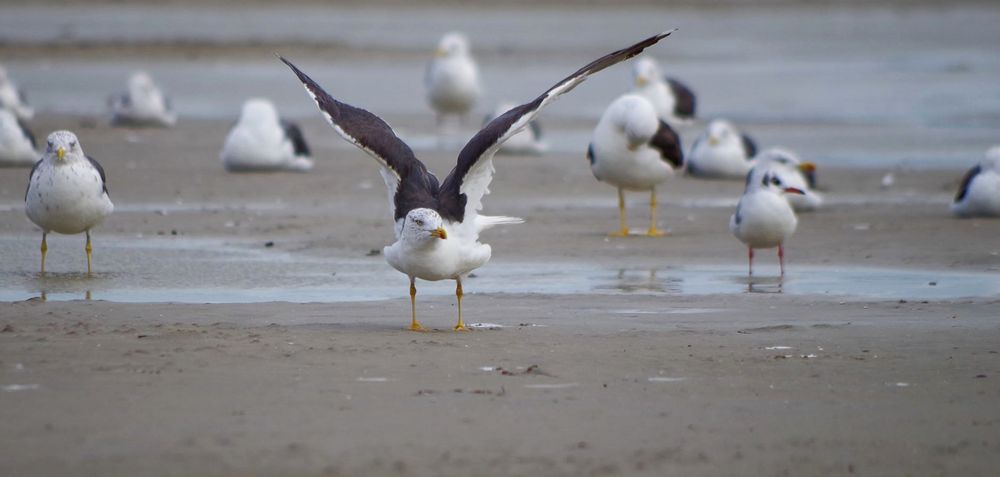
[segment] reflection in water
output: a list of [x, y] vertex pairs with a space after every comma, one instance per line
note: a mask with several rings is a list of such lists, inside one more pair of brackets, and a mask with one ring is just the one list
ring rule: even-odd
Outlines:
[[38, 299], [45, 302], [50, 299], [62, 301], [82, 299], [88, 301], [93, 300], [93, 287], [101, 287], [118, 276], [108, 272], [94, 272], [90, 273], [78, 271], [68, 272], [53, 272], [34, 272], [25, 277], [32, 288], [38, 291]]
[[617, 291], [629, 293], [643, 292], [666, 293], [680, 293], [683, 279], [678, 277], [658, 277], [659, 269], [639, 270], [634, 270], [619, 268], [614, 278], [609, 281], [601, 280], [603, 282], [594, 286], [594, 290], [605, 291]]
[[[58, 293], [57, 300], [64, 301], [73, 300], [74, 293]], [[49, 292], [45, 289], [41, 289], [38, 299], [44, 302], [44, 301], [48, 301], [48, 296]], [[88, 289], [84, 291], [83, 300], [88, 301], [92, 301], [92, 291]]]
[[747, 285], [747, 293], [774, 294], [779, 294], [783, 293], [784, 279], [780, 276], [774, 277], [743, 277]]

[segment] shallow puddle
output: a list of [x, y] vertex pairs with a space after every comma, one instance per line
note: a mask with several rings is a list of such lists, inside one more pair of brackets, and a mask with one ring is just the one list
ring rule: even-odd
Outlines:
[[[83, 271], [86, 264], [81, 243], [63, 237], [50, 241], [49, 272], [43, 277], [36, 271], [37, 251], [28, 248], [23, 238], [0, 238], [0, 249], [11, 259], [10, 268], [0, 272], [0, 301], [17, 301], [43, 297], [48, 300], [104, 300], [118, 302], [176, 302], [181, 303], [338, 302], [367, 301], [406, 298], [408, 281], [405, 276], [388, 267], [380, 256], [355, 258], [321, 258], [266, 248], [255, 242], [230, 242], [212, 239], [156, 238], [133, 240], [102, 238], [95, 256], [95, 273], [88, 277]], [[764, 273], [749, 280], [742, 266], [692, 265], [649, 268], [617, 268], [585, 263], [521, 263], [495, 260], [464, 281], [467, 294], [523, 294], [682, 295], [737, 294], [749, 293], [834, 296], [849, 299], [946, 299], [1000, 296], [1000, 274], [932, 270], [861, 267], [790, 266], [785, 280]], [[454, 294], [454, 282], [417, 282], [419, 296], [442, 296]], [[757, 274], [769, 271], [762, 265]]]

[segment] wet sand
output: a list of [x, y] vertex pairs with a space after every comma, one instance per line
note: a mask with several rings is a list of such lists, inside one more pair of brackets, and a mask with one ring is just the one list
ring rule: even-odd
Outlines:
[[[502, 329], [449, 332], [456, 313], [449, 283], [420, 283], [419, 314], [432, 333], [409, 333], [405, 276], [382, 273], [399, 291], [391, 300], [315, 304], [129, 304], [101, 301], [44, 302], [37, 299], [4, 305], [0, 314], [0, 409], [3, 474], [12, 475], [703, 475], [736, 474], [787, 475], [988, 475], [1000, 465], [997, 294], [945, 299], [864, 299], [848, 295], [779, 295], [764, 277], [765, 293], [686, 294], [643, 288], [643, 270], [666, 267], [744, 266], [745, 251], [725, 230], [741, 183], [677, 179], [663, 189], [661, 221], [674, 235], [662, 239], [604, 237], [617, 224], [613, 189], [593, 180], [582, 155], [556, 154], [541, 158], [501, 157], [485, 212], [523, 216], [527, 223], [486, 233], [495, 259], [466, 284], [466, 321], [502, 325]], [[225, 174], [215, 156], [227, 126], [225, 121], [185, 121], [174, 131], [113, 129], [78, 118], [45, 115], [37, 121], [39, 131], [65, 127], [77, 130], [86, 151], [103, 161], [118, 210], [95, 234], [96, 271], [146, 268], [130, 243], [207, 243], [203, 272], [156, 273], [175, 251], [149, 263], [150, 286], [181, 290], [202, 285], [192, 275], [205, 274], [216, 285], [263, 287], [284, 256], [389, 267], [367, 254], [391, 241], [383, 189], [372, 160], [345, 145], [317, 117], [303, 122], [319, 158], [311, 174]], [[825, 168], [820, 175], [830, 207], [801, 217], [800, 230], [788, 245], [790, 282], [799, 269], [867, 267], [998, 274], [1000, 221], [951, 219], [945, 211], [961, 171], [899, 170], [892, 189], [880, 189], [881, 170]], [[632, 276], [612, 289], [590, 293], [477, 293], [477, 280], [490, 280], [491, 268], [521, 263], [558, 271], [561, 264], [627, 268]], [[38, 236], [19, 208], [27, 170], [0, 170], [0, 212], [5, 284], [35, 273]], [[82, 238], [52, 240], [49, 264], [58, 280], [81, 282]], [[213, 259], [212, 243], [257, 249], [258, 257], [240, 265]], [[433, 170], [446, 171], [454, 155], [446, 151], [420, 151]], [[630, 195], [631, 226], [645, 227], [645, 196]], [[761, 252], [757, 270], [763, 277], [777, 274], [775, 258]], [[416, 134], [430, 134], [420, 122], [393, 121]]]
[[[201, 10], [188, 1], [116, 10], [151, 23], [127, 22], [103, 9], [5, 6], [0, 54], [41, 105], [35, 133], [70, 128], [107, 171], [116, 211], [94, 234], [95, 277], [85, 278], [84, 237], [51, 236], [47, 277], [37, 276], [39, 234], [22, 212], [27, 169], [0, 169], [0, 301], [0, 369], [0, 475], [365, 475], [994, 475], [1000, 461], [1000, 220], [955, 220], [946, 211], [962, 175], [996, 139], [995, 29], [987, 28], [1000, 13], [991, 4], [858, 6], [730, 9], [691, 4], [678, 10], [585, 8], [565, 20], [584, 36], [551, 36], [550, 24], [564, 19], [557, 2], [525, 12], [435, 8], [390, 11], [305, 4], [281, 9], [258, 2], [236, 19], [218, 2]], [[470, 124], [437, 149], [430, 114], [419, 100], [419, 77], [429, 44], [455, 21], [475, 30], [492, 100], [535, 94], [606, 47], [668, 24], [685, 32], [657, 53], [699, 88], [705, 117], [724, 115], [746, 125], [762, 145], [784, 144], [819, 162], [824, 209], [800, 216], [799, 230], [787, 245], [788, 278], [779, 289], [775, 254], [759, 253], [753, 287], [745, 279], [746, 251], [727, 231], [743, 183], [678, 178], [660, 189], [660, 225], [673, 233], [668, 238], [607, 238], [617, 224], [615, 189], [593, 180], [584, 156], [586, 139], [604, 104], [626, 85], [626, 67], [594, 77], [541, 116], [555, 152], [544, 157], [501, 156], [484, 213], [525, 217], [527, 223], [487, 231], [494, 258], [465, 282], [464, 318], [481, 326], [468, 334], [449, 331], [457, 316], [452, 282], [418, 282], [418, 314], [430, 333], [410, 333], [406, 278], [387, 266], [378, 252], [393, 239], [382, 181], [372, 160], [337, 137], [271, 52], [289, 53], [314, 76], [388, 119], [433, 171], [444, 177]], [[310, 174], [227, 174], [216, 157], [240, 100], [266, 93], [301, 123], [318, 161]], [[148, 67], [176, 94], [183, 118], [174, 130], [108, 128], [96, 114], [102, 100], [138, 66]], [[629, 194], [630, 226], [646, 228], [646, 195]], [[680, 128], [688, 146], [703, 122]], [[525, 64], [516, 82], [499, 76]], [[879, 186], [888, 171], [896, 178], [890, 189]]]

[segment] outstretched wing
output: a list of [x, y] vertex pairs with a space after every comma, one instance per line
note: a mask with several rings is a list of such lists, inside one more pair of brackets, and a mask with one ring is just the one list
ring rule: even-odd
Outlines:
[[457, 222], [464, 222], [475, 216], [482, 206], [482, 197], [487, 194], [493, 171], [492, 157], [503, 142], [527, 126], [542, 109], [561, 95], [570, 91], [593, 74], [636, 55], [676, 31], [672, 30], [653, 36], [633, 45], [606, 55], [590, 63], [556, 84], [532, 101], [513, 108], [489, 122], [465, 146], [459, 154], [456, 165], [441, 186], [439, 197], [439, 211], [444, 218]]
[[338, 101], [332, 97], [313, 80], [285, 58], [279, 56], [280, 60], [292, 69], [334, 130], [343, 138], [376, 159], [382, 168], [382, 175], [388, 189], [390, 205], [394, 212], [394, 221], [403, 218], [411, 209], [424, 207], [436, 208], [439, 184], [437, 180], [415, 156], [410, 147], [397, 137], [389, 125], [375, 115], [365, 110]]

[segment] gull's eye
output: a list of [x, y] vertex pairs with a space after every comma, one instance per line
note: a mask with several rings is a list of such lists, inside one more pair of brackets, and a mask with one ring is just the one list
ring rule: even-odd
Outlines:
[[424, 221], [421, 219], [415, 219], [414, 222], [416, 225], [421, 227], [424, 225]]
[[74, 141], [70, 143], [70, 148], [76, 148], [78, 142]]
[[775, 177], [771, 180], [772, 185], [781, 186], [781, 182], [779, 178]]

